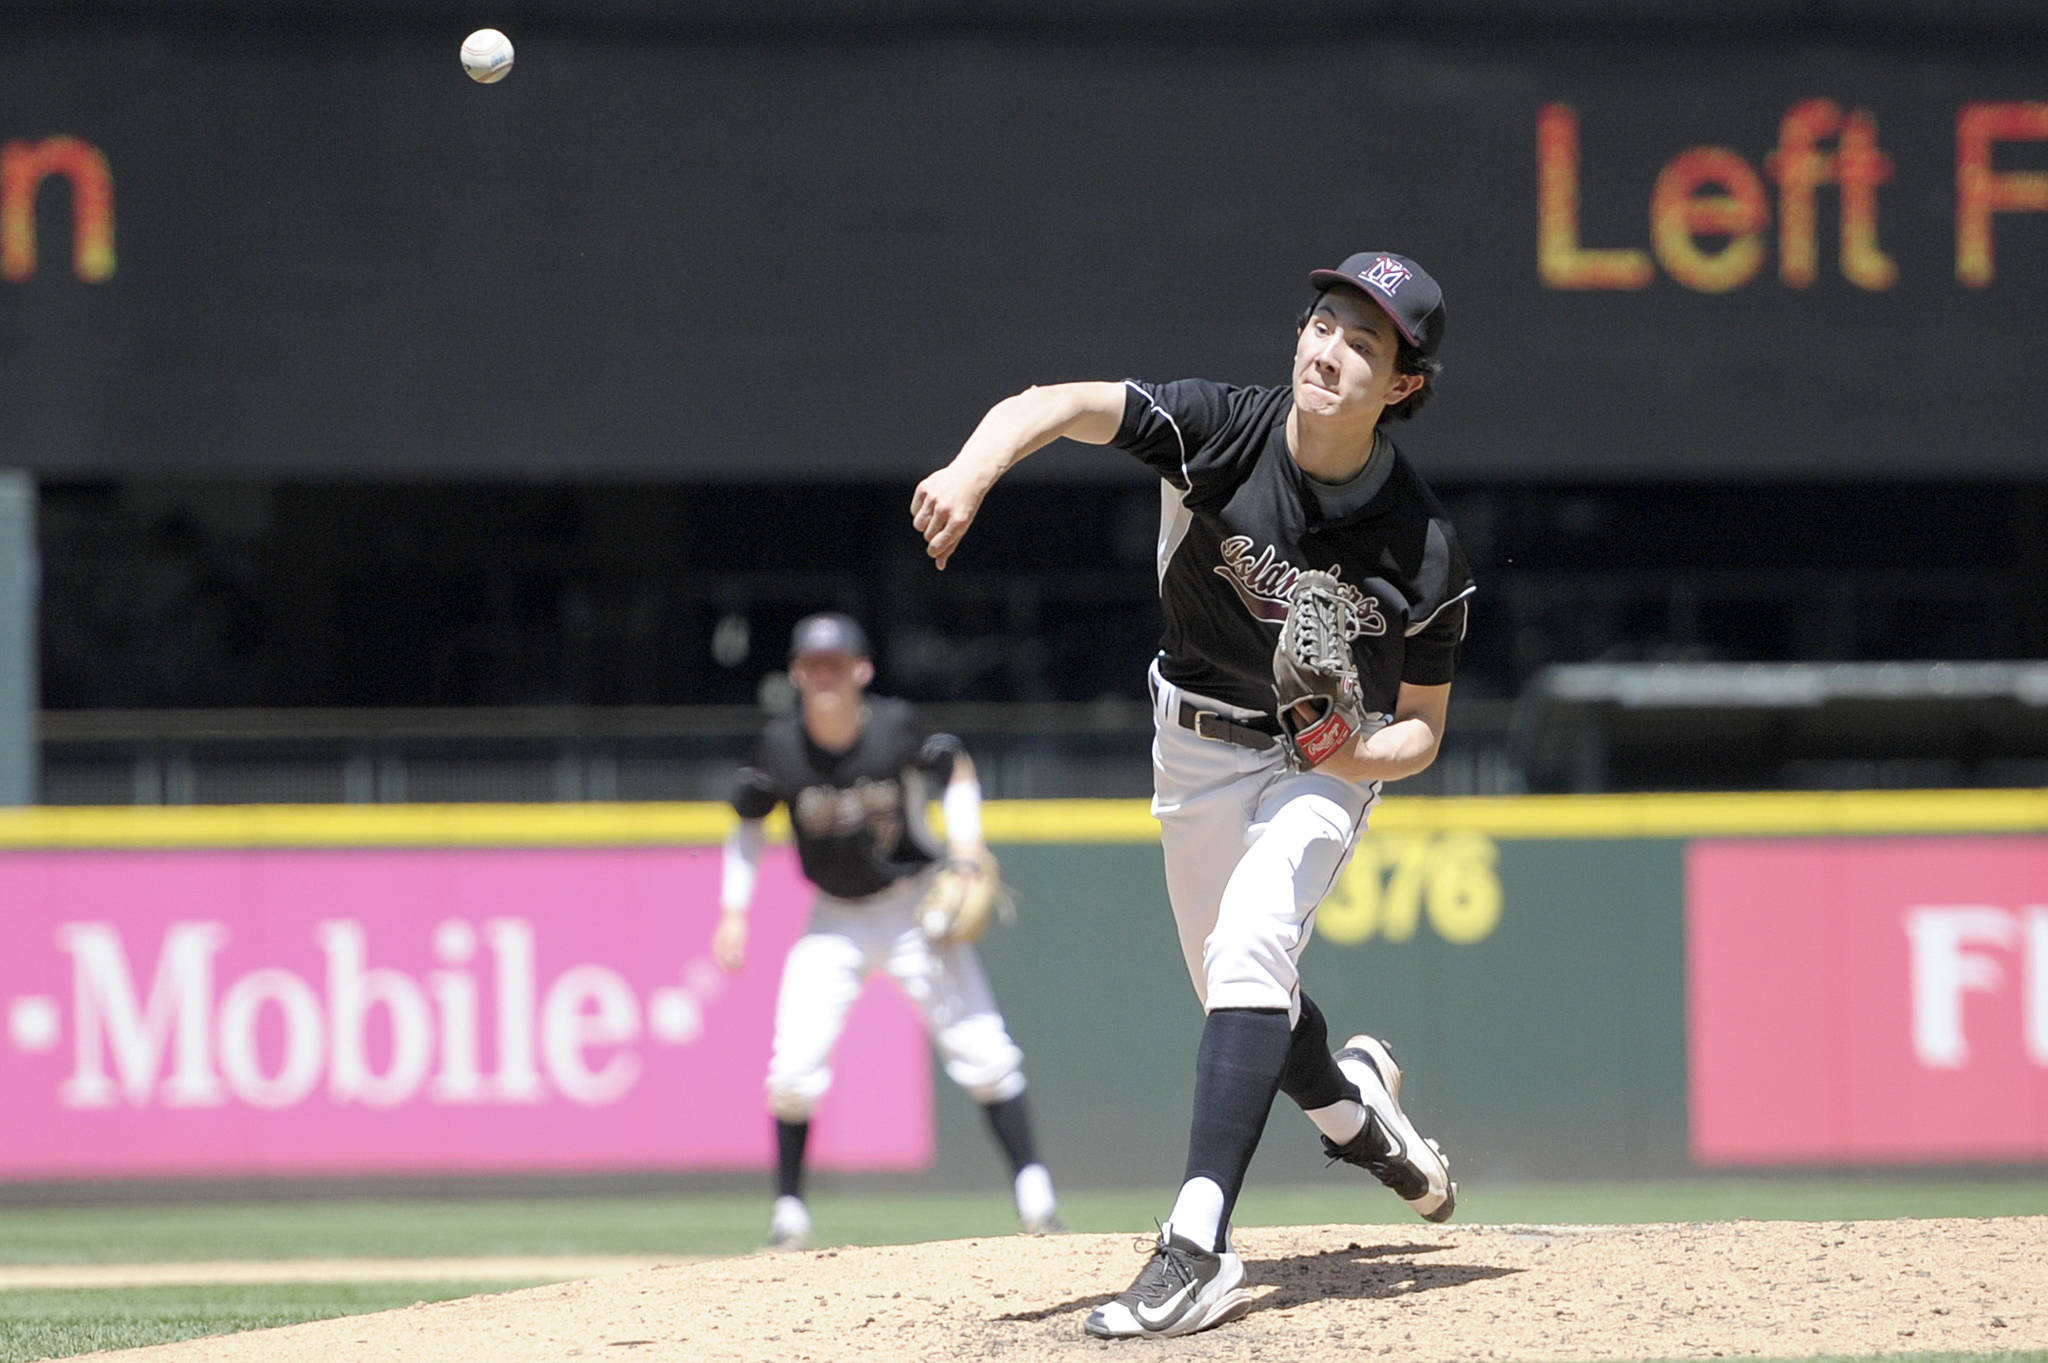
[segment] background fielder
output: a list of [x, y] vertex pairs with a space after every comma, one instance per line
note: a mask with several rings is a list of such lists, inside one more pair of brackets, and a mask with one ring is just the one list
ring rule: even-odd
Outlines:
[[[1186, 1175], [1152, 1257], [1130, 1289], [1089, 1316], [1087, 1330], [1105, 1337], [1183, 1334], [1225, 1321], [1249, 1306], [1243, 1267], [1228, 1245], [1229, 1217], [1276, 1092], [1286, 1092], [1314, 1121], [1329, 1155], [1367, 1168], [1431, 1221], [1450, 1217], [1456, 1193], [1440, 1151], [1414, 1128], [1399, 1104], [1401, 1074], [1383, 1041], [1358, 1034], [1332, 1057], [1323, 1016], [1300, 986], [1299, 965], [1317, 906], [1343, 868], [1383, 783], [1419, 772], [1437, 755], [1471, 582], [1454, 534], [1438, 503], [1381, 427], [1415, 412], [1431, 395], [1445, 312], [1439, 287], [1412, 259], [1369, 251], [1309, 276], [1318, 293], [1299, 321], [1290, 385], [1249, 389], [1205, 381], [1064, 384], [1028, 390], [993, 407], [951, 463], [918, 485], [912, 520], [943, 570], [995, 481], [1017, 461], [1060, 436], [1126, 448], [1163, 479], [1158, 559], [1165, 632], [1150, 678], [1155, 705], [1155, 791], [1169, 895], [1192, 984], [1205, 1007]], [[1366, 715], [1360, 733], [1314, 765], [1290, 760], [1275, 705], [1274, 653], [1299, 577], [1326, 570], [1349, 588], [1346, 632]]]
[[740, 818], [724, 848], [720, 918], [712, 943], [715, 960], [728, 971], [744, 966], [751, 902], [765, 819], [780, 803], [788, 806], [802, 871], [817, 888], [807, 928], [785, 959], [777, 1002], [766, 1098], [777, 1129], [778, 1169], [769, 1243], [786, 1249], [808, 1245], [813, 1227], [802, 1189], [811, 1113], [831, 1084], [831, 1054], [869, 975], [885, 970], [918, 1008], [951, 1079], [982, 1104], [992, 1132], [1010, 1160], [1019, 1224], [1033, 1234], [1059, 1229], [1053, 1184], [1037, 1153], [1024, 1099], [1023, 1055], [1008, 1033], [976, 950], [971, 943], [932, 944], [918, 927], [916, 911], [941, 854], [924, 819], [931, 781], [943, 780], [948, 852], [971, 859], [982, 854], [979, 782], [963, 746], [950, 734], [927, 736], [911, 704], [867, 695], [874, 671], [865, 635], [854, 619], [821, 613], [800, 621], [792, 637], [790, 675], [800, 697], [799, 709], [766, 725], [751, 761], [738, 771], [732, 803]]

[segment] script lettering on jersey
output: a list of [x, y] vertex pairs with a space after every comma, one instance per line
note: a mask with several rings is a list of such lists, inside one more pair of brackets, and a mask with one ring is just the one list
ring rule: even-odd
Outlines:
[[[1264, 546], [1253, 556], [1253, 538], [1243, 535], [1227, 537], [1219, 547], [1224, 562], [1212, 570], [1230, 582], [1251, 614], [1259, 620], [1276, 625], [1286, 620], [1293, 591], [1301, 570], [1279, 557], [1273, 545]], [[1356, 626], [1351, 637], [1380, 636], [1387, 632], [1387, 623], [1376, 598], [1350, 583], [1342, 584], [1354, 606]], [[1330, 571], [1341, 576], [1341, 565], [1333, 565]]]
[[863, 778], [847, 789], [824, 785], [808, 787], [799, 793], [791, 808], [795, 820], [805, 834], [819, 838], [847, 836], [867, 827], [872, 833], [877, 845], [885, 855], [893, 853], [903, 837], [904, 823], [898, 813], [901, 803], [900, 783], [893, 779], [874, 781]]

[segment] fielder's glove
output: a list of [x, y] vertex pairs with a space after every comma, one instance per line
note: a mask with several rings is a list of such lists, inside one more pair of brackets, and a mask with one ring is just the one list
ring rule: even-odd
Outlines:
[[1360, 681], [1350, 642], [1357, 620], [1357, 606], [1342, 582], [1330, 572], [1309, 569], [1298, 574], [1273, 658], [1277, 712], [1289, 766], [1297, 772], [1311, 769], [1377, 723], [1364, 707]]
[[939, 946], [978, 941], [994, 917], [1013, 922], [1014, 906], [1011, 894], [1001, 880], [999, 866], [993, 854], [984, 849], [976, 857], [947, 857], [935, 872], [917, 909], [917, 924], [929, 942]]

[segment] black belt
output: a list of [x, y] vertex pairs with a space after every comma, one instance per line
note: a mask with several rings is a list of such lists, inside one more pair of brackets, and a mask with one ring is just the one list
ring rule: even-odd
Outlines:
[[1177, 722], [1200, 737], [1262, 751], [1273, 746], [1278, 737], [1278, 722], [1264, 717], [1252, 722], [1233, 720], [1216, 711], [1201, 708], [1184, 700], [1178, 703], [1176, 715]]

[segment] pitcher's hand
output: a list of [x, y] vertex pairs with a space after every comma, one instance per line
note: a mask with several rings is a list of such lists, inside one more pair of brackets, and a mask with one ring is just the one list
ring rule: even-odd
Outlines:
[[926, 541], [928, 554], [942, 571], [971, 524], [993, 481], [970, 469], [964, 468], [956, 461], [926, 477], [915, 489], [911, 510], [914, 527]]

